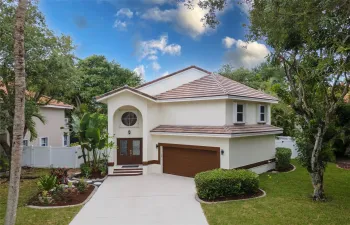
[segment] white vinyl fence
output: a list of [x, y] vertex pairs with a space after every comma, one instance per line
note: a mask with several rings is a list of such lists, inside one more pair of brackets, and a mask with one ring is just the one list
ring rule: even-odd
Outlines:
[[81, 154], [81, 149], [79, 146], [75, 147], [39, 147], [27, 146], [29, 147], [24, 147], [23, 151], [22, 162], [22, 166], [39, 167], [45, 168], [46, 167], [52, 167], [56, 168], [60, 167], [71, 168], [79, 168], [80, 164], [84, 162], [82, 158], [78, 158]]
[[292, 150], [292, 154], [291, 158], [293, 159], [297, 157], [298, 155], [297, 148], [295, 140], [291, 137], [287, 136], [277, 136], [275, 142], [275, 147], [283, 147], [288, 148]]

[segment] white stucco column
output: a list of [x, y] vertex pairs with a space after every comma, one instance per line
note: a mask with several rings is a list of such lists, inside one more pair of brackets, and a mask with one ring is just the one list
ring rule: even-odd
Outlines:
[[[142, 148], [143, 146], [142, 159], [143, 162], [147, 162], [148, 160], [148, 136], [149, 132], [148, 127], [148, 119], [147, 121], [148, 115], [148, 110], [146, 106], [142, 111], [143, 123], [142, 137], [143, 139]], [[148, 172], [148, 166], [144, 166], [143, 169], [143, 174], [147, 174]]]
[[[116, 164], [116, 146], [114, 134], [114, 132], [115, 134], [113, 125], [114, 123], [114, 108], [112, 107], [108, 107], [108, 130], [109, 140], [107, 141], [115, 143], [115, 146], [112, 150], [111, 148], [110, 154], [108, 158], [108, 163], [112, 163], [113, 162], [115, 166]], [[114, 166], [109, 166], [108, 169], [108, 174], [113, 174], [113, 172]]]

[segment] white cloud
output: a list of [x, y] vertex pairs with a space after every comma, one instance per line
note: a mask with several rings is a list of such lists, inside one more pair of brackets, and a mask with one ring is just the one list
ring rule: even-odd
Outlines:
[[153, 63], [152, 61], [152, 68], [154, 71], [158, 71], [162, 68], [161, 67], [158, 62], [154, 61]]
[[179, 32], [187, 34], [193, 38], [196, 38], [204, 34], [210, 30], [210, 28], [204, 25], [201, 20], [205, 15], [208, 11], [207, 9], [203, 9], [198, 6], [198, 0], [194, 0], [193, 9], [190, 9], [181, 2], [176, 4], [176, 8], [172, 9], [162, 10], [157, 7], [152, 8], [147, 10], [141, 17], [144, 19], [151, 20], [159, 22], [168, 22], [174, 25]]
[[266, 60], [266, 57], [270, 52], [266, 45], [258, 43], [259, 42], [245, 42], [241, 40], [238, 40], [231, 38], [232, 39], [230, 43], [232, 42], [231, 47], [234, 46], [235, 48], [226, 52], [224, 58], [226, 62], [236, 67], [244, 67], [250, 69], [251, 69], [257, 66]]
[[149, 57], [148, 55], [148, 60], [157, 60], [158, 58], [158, 56], [154, 55], [150, 55]]
[[132, 18], [133, 16], [133, 12], [128, 8], [121, 8], [117, 13], [116, 15], [120, 17], [126, 16], [124, 17]]
[[222, 42], [226, 48], [229, 48], [227, 49], [231, 48], [234, 43], [235, 45], [236, 40], [233, 38], [226, 36], [222, 41]]
[[122, 31], [127, 29], [127, 24], [124, 20], [124, 22], [119, 20], [116, 20], [113, 26], [114, 27], [118, 29], [118, 30], [122, 30]]
[[170, 73], [167, 71], [161, 74], [162, 77], [168, 75]]
[[145, 69], [144, 65], [140, 65], [133, 70], [133, 71], [143, 79], [145, 78]]
[[248, 2], [249, 1], [245, 2], [239, 2], [238, 4], [238, 8], [245, 14], [249, 16], [250, 12], [251, 8], [252, 10], [252, 5], [254, 1]]
[[162, 35], [159, 39], [155, 39], [147, 41], [142, 41], [137, 44], [137, 52], [140, 59], [141, 60], [146, 57], [150, 56], [151, 57], [155, 56], [159, 53], [173, 55], [180, 55], [181, 53], [181, 46], [177, 44], [172, 44], [168, 45], [168, 36], [166, 35]]

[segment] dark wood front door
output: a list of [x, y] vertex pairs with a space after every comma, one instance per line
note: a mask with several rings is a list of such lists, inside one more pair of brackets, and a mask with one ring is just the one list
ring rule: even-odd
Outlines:
[[142, 164], [142, 138], [118, 138], [117, 141], [117, 147], [118, 145], [117, 154], [117, 163], [118, 165], [129, 164]]

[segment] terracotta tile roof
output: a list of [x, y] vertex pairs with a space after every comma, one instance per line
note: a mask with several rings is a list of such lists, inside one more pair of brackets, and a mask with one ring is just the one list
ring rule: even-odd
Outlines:
[[[38, 102], [38, 103], [42, 104], [46, 104], [45, 106], [50, 107], [50, 106], [66, 108], [71, 109], [73, 109], [73, 106], [57, 100], [55, 99], [51, 99], [50, 101], [50, 97], [46, 96], [41, 96]], [[7, 94], [7, 90], [5, 86], [0, 82], [0, 90], [4, 91], [5, 93], [6, 94]], [[26, 91], [26, 95], [29, 96], [33, 97], [35, 94], [34, 92]], [[48, 105], [47, 102], [47, 101], [49, 101]]]
[[284, 129], [270, 125], [264, 124], [258, 124], [256, 125], [236, 125], [214, 126], [187, 126], [165, 125], [161, 125], [151, 130], [151, 132], [155, 133], [159, 132], [174, 133], [188, 133], [211, 134], [243, 134], [256, 133], [273, 132], [282, 133]]
[[188, 98], [205, 97], [224, 96], [231, 96], [252, 98], [269, 100], [278, 101], [278, 99], [262, 92], [249, 87], [240, 83], [227, 78], [220, 75], [215, 74], [211, 74], [206, 76], [165, 92], [155, 96], [159, 100], [171, 99]]
[[208, 71], [199, 67], [193, 65], [188, 67], [187, 67], [183, 69], [167, 75], [151, 81], [149, 82], [147, 82], [135, 88], [137, 89], [148, 85], [156, 82], [161, 80], [172, 76], [185, 71], [193, 68], [197, 69], [205, 73], [209, 74], [212, 73]]
[[157, 99], [153, 96], [147, 94], [143, 92], [137, 90], [137, 89], [129, 87], [126, 84], [126, 86], [116, 89], [106, 93], [99, 96], [95, 96], [96, 100], [98, 100], [102, 98], [110, 95], [121, 91], [124, 90], [129, 90], [133, 92], [144, 96], [148, 98], [150, 98], [154, 100], [155, 100]]

